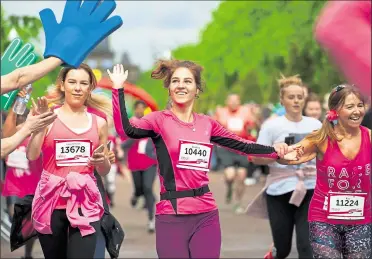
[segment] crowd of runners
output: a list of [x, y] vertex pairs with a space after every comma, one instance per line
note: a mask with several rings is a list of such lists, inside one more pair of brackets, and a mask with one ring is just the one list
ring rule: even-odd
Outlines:
[[[1, 187], [2, 196], [6, 198], [7, 219], [2, 216], [2, 236], [8, 238], [13, 250], [25, 245], [25, 258], [32, 258], [32, 249], [35, 239], [39, 240], [45, 258], [103, 258], [106, 249], [112, 258], [117, 258], [125, 234], [109, 208], [115, 206], [115, 177], [127, 177], [133, 184], [132, 196], [126, 198], [132, 207], [142, 206], [149, 217], [144, 224], [149, 234], [156, 235], [156, 248], [159, 258], [220, 258], [222, 236], [218, 206], [210, 189], [208, 174], [221, 172], [226, 184], [226, 203], [231, 205], [232, 213], [256, 217], [268, 219], [273, 243], [265, 258], [285, 258], [290, 254], [294, 229], [299, 258], [372, 258], [371, 189], [371, 110], [370, 106], [371, 60], [354, 52], [345, 50], [355, 38], [335, 37], [342, 15], [351, 10], [363, 10], [370, 16], [371, 2], [358, 2], [332, 3], [323, 12], [316, 28], [316, 37], [340, 65], [350, 82], [335, 86], [325, 86], [330, 90], [326, 97], [317, 95], [299, 75], [282, 75], [278, 80], [279, 96], [277, 105], [264, 105], [243, 102], [237, 94], [229, 93], [226, 97], [226, 105], [218, 107], [208, 115], [194, 112], [194, 105], [203, 93], [202, 67], [193, 61], [181, 60], [159, 60], [151, 74], [151, 79], [162, 80], [169, 97], [169, 105], [163, 110], [146, 113], [147, 104], [139, 99], [133, 105], [134, 115], [129, 119], [124, 88], [129, 72], [120, 63], [107, 71], [112, 84], [112, 100], [92, 92], [98, 85], [92, 68], [82, 62], [93, 48], [122, 25], [121, 17], [106, 18], [115, 10], [116, 2], [107, 0], [98, 6], [99, 1], [67, 1], [62, 22], [57, 27], [53, 22], [54, 13], [48, 8], [40, 12], [47, 40], [43, 61], [13, 71], [1, 77], [1, 95], [17, 89], [19, 96], [26, 96], [25, 87], [59, 66], [63, 66], [49, 95], [32, 101], [32, 108], [19, 116], [10, 109], [2, 124], [1, 152], [3, 177]], [[264, 178], [264, 187], [248, 205], [242, 202], [245, 189], [260, 182]], [[365, 26], [366, 21], [356, 14], [345, 21], [346, 25], [351, 22]], [[368, 36], [370, 45], [370, 20], [369, 29], [355, 36], [360, 42]], [[160, 195], [154, 192], [154, 181], [160, 182]], [[77, 14], [82, 16], [81, 20], [69, 19]], [[14, 57], [25, 58], [21, 50]], [[6, 232], [3, 228], [4, 224], [13, 226]], [[62, 43], [65, 38], [71, 39], [68, 45]], [[91, 37], [93, 31], [99, 36]]]

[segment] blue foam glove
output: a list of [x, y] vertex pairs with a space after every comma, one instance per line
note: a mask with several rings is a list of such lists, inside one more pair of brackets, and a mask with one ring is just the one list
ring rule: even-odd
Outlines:
[[45, 31], [46, 45], [44, 55], [44, 59], [52, 56], [60, 58], [66, 65], [76, 68], [82, 63], [87, 56], [102, 40], [122, 26], [122, 20], [118, 15], [107, 19], [110, 14], [116, 9], [116, 3], [112, 0], [104, 0], [101, 4], [99, 0], [87, 0], [81, 5], [82, 0], [67, 0], [61, 22], [58, 24], [52, 10], [48, 8], [43, 10], [39, 13]]

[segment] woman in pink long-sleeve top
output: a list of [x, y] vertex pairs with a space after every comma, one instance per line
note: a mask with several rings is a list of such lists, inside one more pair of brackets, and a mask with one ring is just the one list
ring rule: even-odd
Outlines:
[[[286, 144], [277, 144], [273, 147], [260, 145], [242, 138], [228, 131], [211, 117], [193, 112], [193, 105], [202, 90], [201, 74], [202, 68], [198, 65], [190, 61], [171, 60], [159, 62], [158, 66], [152, 73], [152, 79], [164, 79], [164, 85], [167, 89], [172, 102], [172, 107], [168, 110], [153, 112], [135, 121], [129, 121], [125, 104], [123, 85], [127, 77], [127, 73], [122, 66], [115, 66], [113, 72], [108, 71], [113, 84], [113, 111], [115, 126], [119, 135], [137, 139], [151, 137], [155, 145], [158, 163], [158, 170], [161, 186], [161, 200], [156, 206], [156, 245], [159, 258], [220, 258], [221, 232], [217, 207], [208, 185], [209, 181], [207, 174], [209, 170], [212, 148], [214, 143], [242, 154], [265, 157], [275, 159], [286, 154], [289, 149]], [[297, 155], [295, 151], [287, 154], [296, 160]]]

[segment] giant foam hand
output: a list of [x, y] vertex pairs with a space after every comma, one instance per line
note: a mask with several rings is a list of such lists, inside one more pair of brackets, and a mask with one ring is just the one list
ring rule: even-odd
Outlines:
[[67, 65], [77, 68], [94, 48], [104, 39], [116, 30], [122, 26], [122, 20], [118, 15], [107, 19], [111, 13], [115, 10], [116, 4], [114, 0], [105, 0], [102, 2], [99, 0], [85, 0], [82, 4], [82, 0], [67, 0], [61, 22], [57, 23], [56, 18], [52, 10], [48, 8], [43, 10], [39, 13], [45, 31], [46, 45], [44, 55], [44, 59], [52, 56], [57, 57], [63, 61]]
[[[5, 75], [10, 73], [18, 68], [24, 67], [35, 63], [38, 57], [33, 53], [34, 47], [32, 44], [28, 43], [24, 44], [20, 38], [15, 38], [9, 45], [4, 52], [1, 58], [1, 76]], [[12, 105], [17, 95], [18, 91], [19, 90], [15, 90], [8, 93], [1, 95], [1, 110], [8, 110]]]

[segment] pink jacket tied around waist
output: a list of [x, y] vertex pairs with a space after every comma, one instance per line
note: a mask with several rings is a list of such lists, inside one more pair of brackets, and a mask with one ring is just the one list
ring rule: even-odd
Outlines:
[[[66, 213], [69, 221], [72, 227], [78, 227], [82, 236], [86, 236], [95, 232], [94, 228], [89, 223], [100, 220], [104, 212], [102, 199], [95, 181], [94, 180], [94, 174], [82, 174], [74, 172], [71, 172], [64, 178], [51, 174], [44, 170], [42, 174], [36, 190], [32, 206], [32, 219], [34, 227], [39, 233], [46, 234], [52, 234], [51, 225], [51, 217], [58, 200], [62, 197], [67, 199]], [[82, 215], [79, 214], [79, 208], [81, 209]]]
[[271, 171], [266, 180], [266, 183], [264, 187], [260, 192], [248, 206], [246, 212], [248, 215], [264, 219], [268, 219], [268, 215], [266, 201], [266, 197], [265, 192], [269, 185], [279, 181], [293, 176], [297, 176], [299, 180], [294, 190], [290, 199], [289, 203], [294, 205], [298, 207], [300, 206], [305, 196], [307, 191], [304, 182], [305, 179], [309, 178], [316, 177], [316, 169], [312, 168], [301, 170], [288, 170], [277, 168], [270, 168]]

